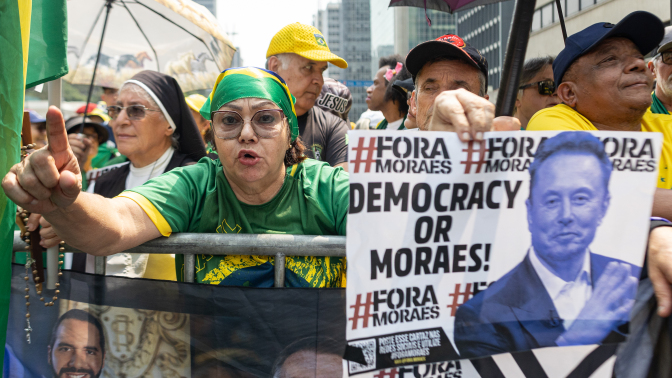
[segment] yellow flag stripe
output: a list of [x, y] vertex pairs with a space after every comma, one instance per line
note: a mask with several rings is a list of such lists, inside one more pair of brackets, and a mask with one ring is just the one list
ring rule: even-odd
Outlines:
[[20, 30], [22, 42], [23, 58], [23, 76], [24, 88], [25, 84], [27, 72], [27, 66], [29, 51], [30, 31], [32, 8], [32, 0], [17, 0], [18, 4], [20, 23], [21, 30]]

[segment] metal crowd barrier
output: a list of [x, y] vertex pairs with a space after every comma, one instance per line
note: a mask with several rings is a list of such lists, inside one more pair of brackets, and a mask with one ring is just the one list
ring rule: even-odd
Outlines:
[[[276, 234], [247, 234], [183, 233], [171, 235], [167, 238], [158, 238], [126, 251], [130, 253], [157, 254], [184, 254], [185, 268], [185, 282], [194, 282], [195, 260], [195, 254], [212, 255], [252, 255], [275, 256], [274, 275], [274, 287], [284, 287], [285, 277], [285, 256], [316, 256], [345, 257], [345, 236], [280, 235]], [[13, 252], [25, 252], [26, 243], [21, 239], [19, 231], [15, 231], [13, 245]], [[105, 275], [106, 256], [95, 256], [95, 274]], [[83, 253], [75, 248], [65, 244], [65, 252]]]

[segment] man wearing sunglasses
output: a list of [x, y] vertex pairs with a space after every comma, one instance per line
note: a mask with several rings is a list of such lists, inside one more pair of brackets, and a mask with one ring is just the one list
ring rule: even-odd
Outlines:
[[652, 114], [669, 114], [672, 109], [672, 27], [665, 28], [665, 35], [663, 39], [656, 50], [657, 54], [648, 64], [648, 68], [652, 71], [656, 80], [656, 86], [652, 97], [653, 101], [651, 107]]
[[529, 121], [535, 113], [542, 109], [555, 106], [560, 102], [555, 91], [555, 83], [553, 79], [553, 71], [552, 66], [554, 59], [550, 56], [545, 57], [529, 59], [524, 65], [521, 77], [519, 91], [515, 105], [515, 111], [514, 116], [520, 121], [522, 129], [526, 129]]

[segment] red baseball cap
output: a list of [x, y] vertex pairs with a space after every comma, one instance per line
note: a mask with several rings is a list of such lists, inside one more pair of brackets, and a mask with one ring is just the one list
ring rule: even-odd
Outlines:
[[486, 80], [485, 84], [487, 89], [488, 63], [484, 56], [475, 48], [467, 43], [457, 35], [451, 34], [447, 34], [433, 40], [420, 43], [409, 52], [406, 58], [406, 67], [412, 75], [414, 83], [417, 75], [425, 64], [432, 59], [444, 56], [458, 58], [472, 65], [485, 74]]

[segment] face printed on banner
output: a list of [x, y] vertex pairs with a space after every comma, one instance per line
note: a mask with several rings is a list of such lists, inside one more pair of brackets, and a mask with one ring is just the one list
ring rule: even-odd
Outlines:
[[540, 259], [552, 267], [562, 266], [562, 262], [582, 257], [594, 239], [597, 228], [601, 223], [609, 204], [609, 196], [600, 163], [594, 155], [583, 153], [564, 153], [560, 152], [548, 157], [537, 169], [535, 182], [531, 190], [531, 197], [526, 201], [528, 224], [532, 237], [532, 245]]
[[104, 359], [104, 353], [101, 346], [101, 339], [97, 327], [89, 322], [76, 319], [65, 319], [58, 327], [54, 344], [49, 347], [49, 362], [53, 369], [54, 377], [61, 378], [96, 378], [100, 376], [103, 367]]
[[316, 353], [310, 350], [303, 350], [290, 355], [283, 364], [279, 375], [275, 374], [277, 378], [311, 378], [315, 377], [326, 378], [339, 378], [343, 376], [342, 365], [342, 358], [336, 354]]

